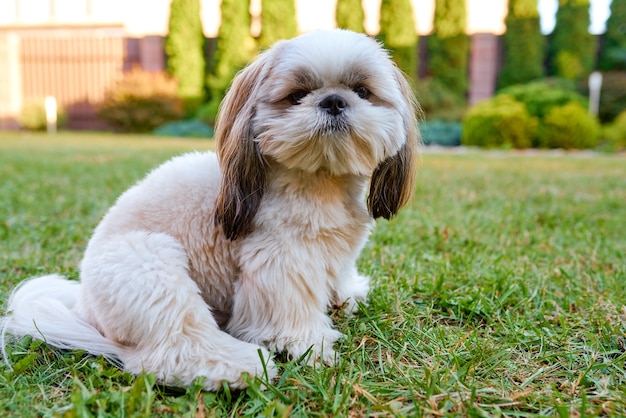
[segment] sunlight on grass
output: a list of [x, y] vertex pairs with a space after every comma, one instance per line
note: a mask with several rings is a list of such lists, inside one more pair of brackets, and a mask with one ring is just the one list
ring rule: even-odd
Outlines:
[[48, 150], [55, 150], [61, 152], [65, 152], [77, 150], [93, 151], [99, 153], [108, 151], [115, 152], [126, 150], [150, 149], [173, 150], [206, 149], [213, 149], [213, 141], [202, 139], [176, 138], [158, 137], [147, 135], [114, 134], [97, 132], [66, 132], [50, 135], [39, 133], [4, 131], [0, 131], [0, 150], [4, 151], [29, 149]]
[[[3, 416], [61, 415], [66, 416], [179, 416], [183, 415], [242, 416], [425, 416], [429, 415], [512, 416], [626, 415], [626, 241], [623, 234], [626, 217], [626, 163], [623, 156], [470, 151], [465, 153], [426, 153], [422, 156], [415, 200], [393, 221], [380, 221], [360, 259], [360, 270], [374, 278], [369, 302], [353, 318], [334, 313], [338, 329], [347, 336], [336, 347], [341, 356], [336, 366], [313, 368], [283, 361], [278, 382], [251, 381], [251, 389], [238, 393], [225, 388], [217, 393], [203, 393], [200, 380], [185, 391], [155, 386], [153, 376], [130, 377], [100, 359], [53, 349], [29, 338], [7, 347], [13, 370], [0, 365], [0, 410]], [[78, 278], [77, 266], [92, 229], [117, 196], [159, 163], [183, 151], [212, 149], [212, 141], [74, 133], [54, 136], [1, 133], [0, 146], [0, 294], [4, 299], [15, 284], [33, 275], [56, 272]]]

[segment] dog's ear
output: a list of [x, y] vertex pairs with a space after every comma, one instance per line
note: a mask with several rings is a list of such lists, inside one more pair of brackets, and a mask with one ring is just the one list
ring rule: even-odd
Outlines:
[[256, 93], [269, 72], [272, 56], [270, 49], [261, 55], [251, 64], [238, 73], [221, 104], [216, 123], [215, 141], [222, 177], [215, 208], [214, 221], [217, 226], [221, 225], [227, 238], [233, 240], [250, 233], [253, 219], [259, 207], [266, 183], [266, 164], [253, 137], [252, 122], [255, 112], [255, 101]]
[[395, 77], [402, 93], [403, 105], [401, 109], [406, 137], [403, 145], [397, 153], [380, 163], [372, 175], [367, 203], [371, 215], [375, 218], [381, 217], [388, 219], [395, 215], [410, 199], [414, 191], [416, 172], [416, 165], [415, 161], [417, 149], [420, 140], [420, 136], [417, 124], [417, 117], [419, 110], [412, 88], [400, 70], [396, 69]]

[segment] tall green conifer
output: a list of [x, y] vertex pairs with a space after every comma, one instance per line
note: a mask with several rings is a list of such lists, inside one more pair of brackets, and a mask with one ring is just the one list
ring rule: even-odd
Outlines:
[[336, 22], [338, 28], [348, 29], [360, 33], [364, 32], [364, 13], [361, 0], [337, 0], [336, 11]]
[[165, 40], [165, 50], [167, 57], [167, 71], [178, 80], [178, 93], [184, 101], [187, 110], [191, 110], [201, 103], [204, 95], [205, 73], [204, 38], [200, 13], [200, 0], [172, 0], [170, 7], [169, 32]]
[[412, 6], [410, 0], [382, 0], [380, 15], [380, 29], [379, 38], [384, 44], [386, 48], [390, 50], [392, 58], [399, 68], [407, 74], [414, 81], [417, 76], [418, 50], [417, 51], [418, 37], [415, 28], [415, 24]]
[[447, 87], [459, 97], [466, 98], [468, 86], [468, 67], [469, 39], [466, 33], [466, 7], [465, 0], [435, 0], [435, 12], [433, 25], [434, 31], [428, 41], [429, 73], [435, 81]]
[[500, 73], [498, 83], [500, 88], [515, 84], [524, 83], [542, 77], [544, 73], [544, 37], [541, 33], [537, 0], [508, 0], [508, 13], [505, 21], [506, 25], [506, 32], [503, 37], [504, 43], [504, 63]]
[[549, 56], [551, 72], [555, 76], [571, 80], [578, 80], [588, 75], [595, 66], [596, 40], [589, 32], [590, 19], [589, 10], [590, 4], [589, 0], [560, 0], [556, 18], [556, 24], [550, 40], [550, 52]]
[[611, 7], [611, 13], [606, 25], [606, 31], [604, 37], [604, 44], [599, 65], [601, 69], [606, 71], [615, 70], [626, 71], [626, 0], [612, 0]]
[[283, 39], [289, 39], [297, 36], [297, 26], [296, 17], [295, 0], [262, 0], [261, 19], [261, 33], [258, 41], [261, 49], [265, 49], [269, 47], [277, 41]]
[[211, 95], [212, 113], [216, 113], [218, 105], [235, 74], [251, 60], [257, 52], [255, 42], [250, 33], [250, 25], [249, 0], [222, 0], [221, 7], [221, 13], [222, 17], [215, 52], [213, 58], [213, 69], [208, 79], [208, 84]]

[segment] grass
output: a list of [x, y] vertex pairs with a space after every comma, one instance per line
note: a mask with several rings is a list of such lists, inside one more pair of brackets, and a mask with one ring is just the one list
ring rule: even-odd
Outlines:
[[[60, 351], [28, 339], [6, 346], [13, 369], [0, 364], [0, 416], [350, 416], [617, 416], [626, 414], [626, 162], [623, 156], [469, 151], [457, 154], [423, 154], [415, 200], [394, 221], [380, 221], [360, 260], [360, 270], [374, 278], [369, 304], [351, 319], [336, 314], [337, 328], [347, 336], [337, 346], [342, 358], [335, 367], [312, 368], [282, 361], [280, 379], [262, 390], [260, 381], [252, 381], [249, 390], [234, 393], [227, 387], [216, 393], [201, 392], [201, 381], [182, 391], [155, 385], [152, 375], [129, 376], [103, 361], [80, 352]], [[0, 294], [3, 301], [16, 283], [33, 275], [58, 272], [77, 279], [77, 266], [91, 230], [119, 194], [155, 165], [184, 150], [211, 148], [211, 142], [111, 136], [100, 134], [60, 134], [55, 137], [2, 133], [0, 139]]]

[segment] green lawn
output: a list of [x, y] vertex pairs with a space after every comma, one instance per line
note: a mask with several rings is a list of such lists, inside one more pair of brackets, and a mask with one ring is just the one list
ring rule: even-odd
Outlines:
[[[203, 393], [196, 384], [183, 392], [154, 385], [151, 375], [134, 378], [97, 359], [78, 352], [63, 352], [26, 339], [6, 348], [14, 370], [0, 365], [0, 416], [261, 416], [420, 416], [425, 415], [516, 416], [626, 415], [626, 160], [625, 156], [470, 151], [466, 153], [426, 153], [422, 156], [415, 200], [394, 221], [380, 221], [360, 260], [361, 271], [374, 277], [370, 301], [354, 318], [336, 317], [337, 327], [348, 337], [338, 344], [342, 359], [336, 367], [313, 368], [283, 361], [279, 380], [262, 392], [258, 381], [244, 392]], [[60, 134], [54, 137], [0, 133], [0, 296], [4, 301], [13, 285], [33, 275], [57, 272], [76, 278], [78, 263], [91, 231], [116, 197], [149, 169], [173, 155], [186, 150], [211, 148], [210, 141], [111, 136], [102, 134]]]

